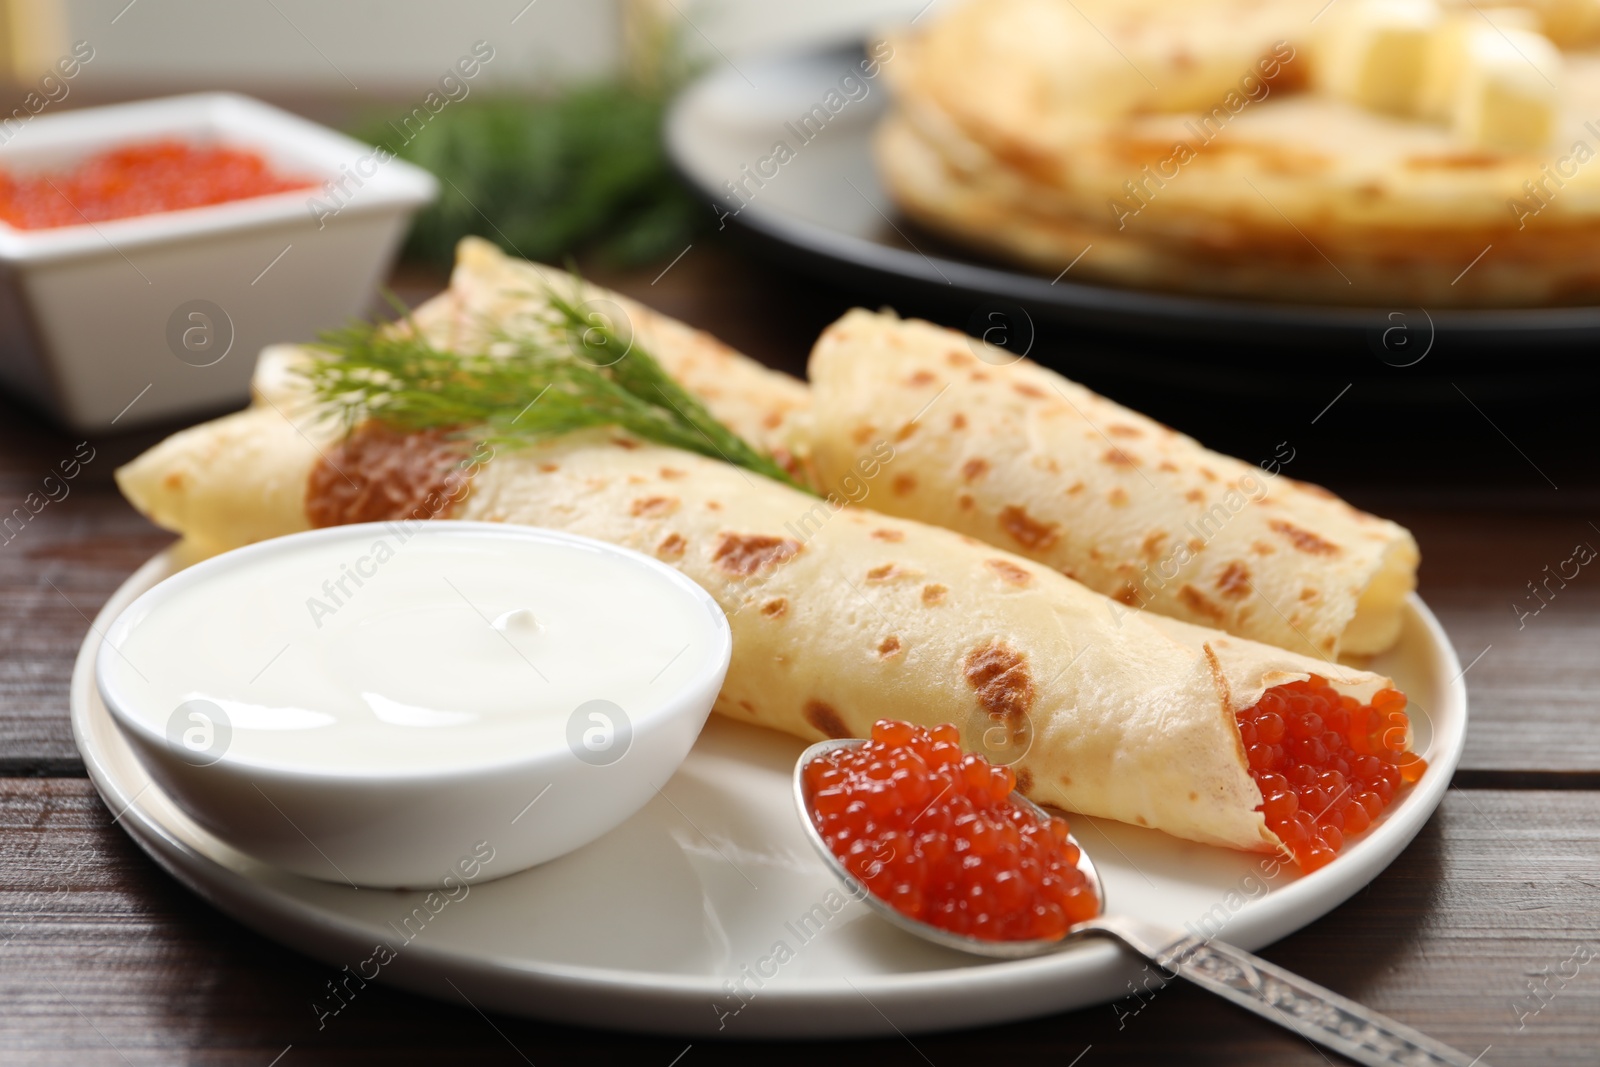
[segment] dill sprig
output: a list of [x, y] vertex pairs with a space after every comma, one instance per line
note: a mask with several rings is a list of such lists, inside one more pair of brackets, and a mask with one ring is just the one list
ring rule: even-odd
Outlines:
[[[410, 318], [394, 323], [361, 323], [325, 334], [315, 350], [321, 353], [302, 370], [319, 402], [349, 430], [370, 417], [407, 431], [441, 430], [503, 446], [537, 443], [583, 429], [606, 426], [624, 429], [646, 440], [719, 459], [802, 489], [779, 465], [721, 424], [638, 344], [626, 345], [599, 315], [551, 291], [553, 337], [516, 336], [494, 329], [486, 351], [456, 352], [437, 349]], [[612, 362], [608, 353], [625, 352]]]
[[[551, 289], [545, 297], [556, 318], [556, 326], [576, 350], [599, 355], [598, 363], [608, 362], [613, 381], [628, 393], [661, 410], [669, 410], [710, 444], [713, 451], [704, 453], [790, 484], [795, 484], [781, 467], [719, 422], [700, 401], [671, 377], [652, 356], [638, 347], [635, 338], [622, 339], [602, 314], [584, 309]], [[575, 287], [582, 282], [574, 275]]]

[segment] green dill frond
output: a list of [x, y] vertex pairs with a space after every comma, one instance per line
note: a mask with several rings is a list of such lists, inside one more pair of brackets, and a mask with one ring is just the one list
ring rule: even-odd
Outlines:
[[397, 323], [358, 324], [325, 334], [315, 349], [321, 354], [302, 370], [319, 402], [348, 430], [371, 417], [406, 431], [445, 430], [500, 446], [531, 444], [592, 427], [618, 427], [650, 441], [719, 459], [802, 489], [780, 466], [720, 423], [636, 344], [630, 347], [596, 314], [553, 292], [545, 295], [553, 312], [549, 333], [535, 338], [491, 330], [486, 351], [457, 353], [436, 349], [409, 318]]

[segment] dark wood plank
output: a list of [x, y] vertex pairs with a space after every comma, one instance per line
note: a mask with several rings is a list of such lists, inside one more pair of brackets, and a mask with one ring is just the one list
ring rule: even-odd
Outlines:
[[1573, 774], [1600, 771], [1600, 709], [1594, 697], [1600, 683], [1600, 558], [1581, 570], [1573, 581], [1551, 581], [1545, 607], [1528, 589], [1569, 559], [1580, 541], [1600, 547], [1600, 536], [1580, 514], [1425, 511], [1399, 504], [1385, 512], [1411, 527], [1423, 549], [1420, 590], [1446, 629], [1467, 672], [1470, 724], [1462, 763], [1464, 783], [1497, 781], [1487, 777], [1473, 778], [1474, 772], [1514, 772], [1524, 781], [1556, 784]]
[[[263, 1066], [292, 1045], [280, 1064], [449, 1062], [669, 1064], [690, 1043], [683, 1039], [620, 1036], [493, 1016], [372, 985], [320, 1031], [310, 1005], [331, 973], [221, 917], [158, 870], [121, 834], [86, 780], [0, 780], [0, 1004], [0, 1062], [87, 1065], [190, 1062]], [[1579, 948], [1600, 953], [1600, 882], [1592, 860], [1600, 849], [1600, 793], [1492, 791], [1454, 791], [1408, 852], [1354, 900], [1267, 951], [1269, 958], [1454, 1044], [1497, 1065], [1592, 1064], [1600, 1039], [1600, 960], [1561, 982]], [[820, 1056], [894, 1064], [956, 1064], [983, 1059], [1068, 1064], [1089, 1045], [1084, 1066], [1173, 1062], [1226, 1065], [1257, 1062], [1318, 1067], [1326, 1061], [1307, 1044], [1180, 984], [1118, 1003], [1031, 1022], [971, 1032], [839, 1045], [697, 1042], [680, 1064], [812, 1063]]]

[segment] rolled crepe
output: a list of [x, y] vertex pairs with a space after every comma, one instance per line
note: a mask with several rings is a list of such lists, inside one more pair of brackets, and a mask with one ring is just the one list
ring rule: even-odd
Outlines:
[[826, 330], [814, 348], [808, 369], [813, 389], [813, 465], [824, 485], [848, 472], [877, 439], [893, 439], [896, 455], [892, 475], [867, 500], [874, 509], [943, 526], [1021, 554], [1113, 598], [1123, 610], [1142, 609], [1327, 659], [1380, 652], [1397, 641], [1405, 597], [1414, 587], [1419, 554], [1411, 534], [1397, 524], [1363, 513], [1322, 489], [1284, 476], [1275, 460], [1258, 467], [1207, 450], [1197, 442], [1031, 362], [935, 325], [855, 309]]
[[[251, 408], [171, 437], [117, 472], [123, 490], [155, 523], [184, 533], [202, 551], [213, 552], [310, 528], [301, 503], [311, 469], [340, 436], [340, 426], [313, 406], [294, 368], [307, 357], [301, 348], [286, 345], [267, 348], [258, 361]], [[702, 401], [716, 418], [753, 445], [771, 454], [803, 481], [808, 479], [809, 392], [803, 382], [765, 367], [710, 336], [600, 286], [584, 285], [580, 295], [618, 331], [655, 357], [670, 375]], [[449, 289], [414, 310], [411, 318], [434, 345], [446, 350], [474, 350], [488, 342], [494, 330], [538, 332], [547, 309], [547, 288], [572, 296], [574, 279], [560, 270], [507, 257], [486, 241], [469, 237], [460, 242]], [[222, 456], [247, 460], [260, 475], [240, 479]]]
[[[436, 436], [395, 434], [370, 426], [344, 442], [322, 441], [322, 457], [280, 417], [254, 410], [179, 433], [118, 473], [128, 499], [157, 521], [220, 546], [253, 540], [267, 527], [283, 530], [356, 519], [424, 514], [560, 528], [644, 551], [680, 569], [712, 593], [731, 619], [734, 658], [715, 708], [725, 715], [808, 739], [866, 735], [876, 718], [1002, 726], [1031, 743], [1013, 767], [1025, 792], [1036, 800], [1234, 848], [1272, 851], [1282, 844], [1266, 826], [1234, 716], [1270, 687], [1319, 674], [1363, 701], [1388, 683], [1383, 677], [1147, 614], [1117, 616], [1110, 601], [1048, 568], [947, 530], [827, 502], [721, 462], [599, 430], [472, 460], [467, 481], [451, 484], [466, 446]], [[854, 474], [872, 484], [897, 478], [901, 460], [887, 444]]]

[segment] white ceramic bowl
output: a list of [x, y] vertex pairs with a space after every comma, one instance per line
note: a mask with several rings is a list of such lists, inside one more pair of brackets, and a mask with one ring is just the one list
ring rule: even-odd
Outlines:
[[206, 93], [42, 115], [31, 120], [0, 147], [0, 168], [19, 172], [68, 168], [78, 160], [116, 145], [166, 138], [254, 150], [281, 173], [343, 182], [341, 190], [307, 189], [177, 211], [38, 230], [19, 230], [0, 223], [0, 382], [82, 432], [119, 428], [245, 403], [256, 352], [273, 341], [305, 341], [362, 313], [395, 254], [413, 211], [435, 199], [438, 182], [426, 171], [394, 158], [382, 163], [374, 148], [263, 103], [235, 94]]
[[[573, 730], [581, 704], [554, 737], [531, 730], [514, 742], [442, 757], [414, 730], [403, 738], [412, 753], [402, 770], [376, 759], [336, 767], [296, 740], [269, 759], [242, 742], [238, 723], [202, 724], [232, 737], [198, 759], [175, 732], [176, 712], [156, 690], [186, 691], [195, 672], [188, 646], [128, 642], [138, 627], [164, 610], [184, 612], [196, 584], [279, 574], [271, 568], [332, 548], [353, 558], [378, 537], [393, 538], [397, 524], [357, 524], [296, 534], [241, 548], [190, 566], [141, 595], [108, 628], [96, 662], [96, 683], [111, 716], [152, 778], [195, 821], [245, 853], [302, 875], [361, 886], [423, 888], [510, 874], [572, 851], [606, 833], [638, 811], [675, 772], [698, 737], [725, 676], [732, 647], [727, 619], [710, 595], [678, 571], [632, 550], [557, 531], [493, 523], [432, 521], [413, 524], [399, 552], [427, 537], [442, 551], [480, 553], [517, 538], [553, 546], [563, 559], [599, 553], [619, 577], [606, 597], [606, 610], [619, 618], [650, 598], [666, 597], [689, 621], [705, 610], [711, 623], [691, 636], [673, 673], [624, 715], [632, 737], [607, 763], [580, 752]], [[229, 643], [248, 628], [247, 614], [275, 611], [259, 597], [237, 606], [238, 618], [208, 617], [205, 626], [220, 628]], [[603, 656], [638, 671], [639, 649], [607, 645]], [[285, 581], [284, 602], [298, 607], [302, 587]], [[305, 746], [325, 744], [313, 728], [303, 732]], [[122, 648], [138, 648], [139, 666], [130, 663]], [[300, 685], [292, 668], [283, 685]]]

